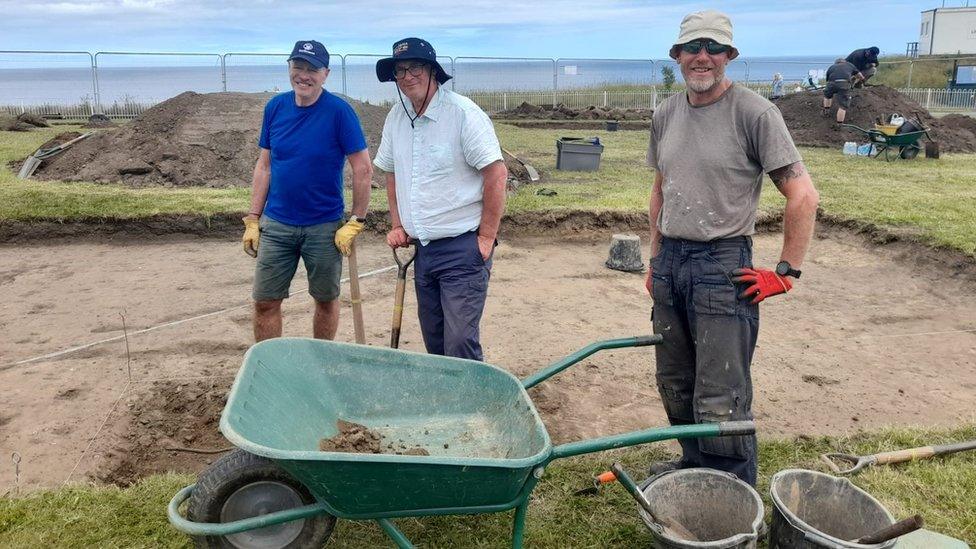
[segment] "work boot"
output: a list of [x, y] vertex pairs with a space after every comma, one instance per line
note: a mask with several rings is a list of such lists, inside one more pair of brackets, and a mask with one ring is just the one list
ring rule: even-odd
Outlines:
[[652, 463], [649, 467], [649, 477], [653, 477], [660, 474], [680, 469], [682, 468], [682, 462], [679, 460], [671, 460], [669, 461], [661, 461]]

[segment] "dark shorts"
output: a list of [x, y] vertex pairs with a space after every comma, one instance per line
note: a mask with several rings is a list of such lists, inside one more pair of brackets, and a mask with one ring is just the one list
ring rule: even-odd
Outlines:
[[338, 221], [308, 226], [294, 226], [281, 223], [263, 215], [260, 220], [260, 236], [252, 297], [256, 301], [282, 300], [288, 297], [290, 284], [296, 272], [299, 259], [303, 261], [307, 272], [309, 293], [316, 301], [326, 302], [338, 299], [343, 258], [334, 243], [334, 236], [342, 221]]
[[838, 100], [838, 104], [845, 109], [849, 108], [850, 104], [850, 83], [844, 82], [830, 81], [832, 82], [828, 82], [823, 92], [824, 98], [831, 99], [836, 95]]

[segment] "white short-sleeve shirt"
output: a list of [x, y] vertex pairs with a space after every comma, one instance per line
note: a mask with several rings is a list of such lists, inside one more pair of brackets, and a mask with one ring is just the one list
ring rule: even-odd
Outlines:
[[482, 212], [483, 180], [479, 170], [503, 158], [490, 118], [470, 99], [440, 87], [435, 93], [425, 111], [411, 126], [410, 117], [415, 116], [411, 103], [405, 100], [407, 110], [397, 101], [386, 118], [379, 147], [374, 163], [380, 169], [395, 176], [398, 212], [406, 233], [425, 245], [432, 240], [453, 237], [479, 228]]

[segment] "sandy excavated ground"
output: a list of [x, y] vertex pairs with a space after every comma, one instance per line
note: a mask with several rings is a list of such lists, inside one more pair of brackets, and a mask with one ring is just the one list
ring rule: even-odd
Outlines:
[[[183, 239], [0, 245], [0, 289], [5, 297], [0, 319], [0, 452], [0, 491], [14, 485], [11, 452], [21, 453], [21, 486], [49, 486], [86, 477], [125, 483], [145, 473], [167, 469], [198, 470], [215, 456], [163, 450], [167, 447], [219, 448], [227, 444], [215, 430], [224, 395], [251, 339], [249, 293], [253, 264], [235, 239]], [[833, 229], [815, 240], [797, 290], [763, 304], [760, 342], [754, 362], [755, 408], [761, 435], [832, 434], [890, 424], [948, 425], [973, 420], [976, 400], [976, 295], [971, 284], [934, 270], [922, 270], [896, 249], [874, 249], [861, 238]], [[648, 333], [650, 305], [640, 277], [604, 268], [610, 233], [580, 239], [530, 237], [506, 239], [498, 248], [483, 329], [487, 360], [523, 376], [594, 340]], [[653, 382], [653, 352], [629, 348], [601, 353], [531, 391], [554, 440], [560, 442], [665, 424], [665, 419]], [[395, 274], [389, 272], [362, 281], [368, 342], [387, 345]], [[58, 358], [10, 367], [14, 362], [121, 334], [123, 309], [129, 334], [132, 384], [128, 382], [125, 348], [122, 340]], [[310, 300], [302, 292], [286, 303], [285, 335], [310, 335]], [[369, 235], [360, 244], [360, 273], [393, 264], [389, 252], [378, 236]], [[408, 292], [402, 347], [422, 351], [412, 294]], [[756, 237], [756, 263], [772, 266], [779, 251], [780, 235]], [[238, 309], [142, 334], [133, 331], [240, 305]], [[351, 313], [345, 307], [338, 339], [352, 341]], [[305, 287], [302, 270], [292, 290]]]

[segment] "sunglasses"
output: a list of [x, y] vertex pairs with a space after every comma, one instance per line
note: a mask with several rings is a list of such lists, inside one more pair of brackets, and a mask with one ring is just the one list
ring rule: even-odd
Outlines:
[[681, 50], [692, 55], [697, 55], [701, 50], [704, 47], [707, 53], [711, 55], [716, 55], [725, 53], [731, 50], [731, 46], [720, 44], [714, 41], [708, 41], [698, 40], [696, 41], [688, 42], [681, 45]]
[[416, 63], [403, 67], [395, 67], [393, 71], [395, 78], [399, 79], [404, 77], [409, 72], [410, 75], [414, 77], [418, 77], [422, 75], [424, 70], [427, 65], [422, 63]]

